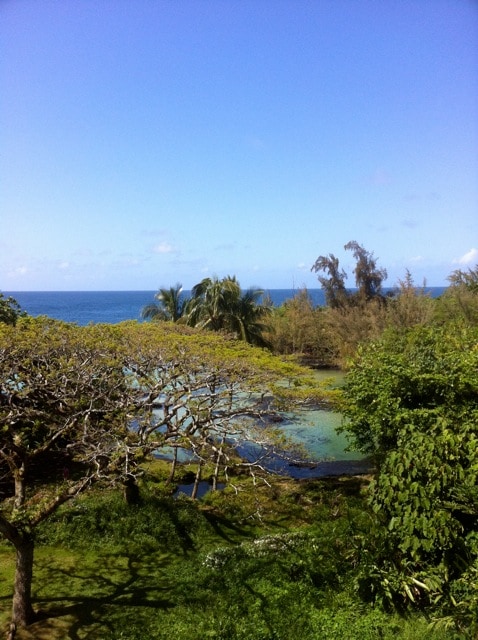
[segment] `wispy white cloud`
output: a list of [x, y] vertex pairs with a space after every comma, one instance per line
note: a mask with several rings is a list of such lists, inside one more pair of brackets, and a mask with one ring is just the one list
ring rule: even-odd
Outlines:
[[174, 247], [169, 243], [165, 241], [163, 241], [153, 247], [153, 252], [159, 254], [168, 254], [173, 252], [174, 251]]
[[22, 265], [9, 270], [7, 274], [9, 278], [10, 277], [14, 277], [23, 276], [27, 274], [28, 274], [29, 270], [27, 267]]
[[409, 261], [412, 263], [416, 264], [421, 263], [424, 261], [424, 257], [419, 255], [417, 256], [411, 257]]
[[472, 265], [478, 262], [478, 248], [472, 248], [466, 253], [460, 257], [453, 260], [454, 265], [455, 264], [468, 265]]

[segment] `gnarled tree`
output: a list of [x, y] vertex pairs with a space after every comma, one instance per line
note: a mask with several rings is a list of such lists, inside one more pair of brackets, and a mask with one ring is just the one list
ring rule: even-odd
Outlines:
[[64, 503], [99, 481], [119, 480], [134, 472], [134, 434], [128, 428], [128, 415], [138, 394], [127, 383], [124, 374], [121, 350], [103, 328], [70, 326], [56, 321], [27, 319], [18, 321], [15, 326], [0, 325], [0, 448], [1, 494], [0, 532], [16, 548], [16, 565], [12, 618], [14, 625], [25, 626], [34, 619], [31, 597], [35, 528]]
[[[264, 472], [263, 461], [277, 443], [275, 430], [267, 427], [266, 418], [290, 402], [300, 402], [321, 396], [321, 389], [300, 368], [280, 361], [268, 353], [237, 340], [227, 340], [217, 334], [202, 332], [182, 325], [129, 323], [80, 327], [43, 318], [19, 320], [15, 326], [0, 323], [0, 533], [14, 546], [17, 557], [12, 618], [16, 626], [26, 626], [35, 618], [31, 598], [35, 528], [66, 502], [98, 483], [134, 482], [138, 459], [166, 446], [187, 449], [201, 469], [203, 461], [215, 463], [214, 479], [236, 464], [253, 473]], [[254, 442], [254, 452], [244, 458], [241, 447], [246, 440]], [[283, 383], [294, 380], [290, 387]]]
[[[284, 407], [323, 400], [327, 394], [306, 369], [283, 361], [269, 353], [238, 340], [225, 339], [222, 335], [212, 332], [204, 332], [181, 325], [127, 324], [121, 329], [131, 348], [131, 361], [127, 368], [137, 387], [143, 391], [142, 414], [137, 429], [142, 445], [151, 450], [184, 450], [199, 467], [206, 461], [215, 463], [215, 479], [220, 471], [224, 478], [232, 467], [241, 468], [255, 475], [264, 473], [264, 460], [285, 447], [273, 419]], [[175, 455], [173, 455], [171, 478], [174, 474]]]

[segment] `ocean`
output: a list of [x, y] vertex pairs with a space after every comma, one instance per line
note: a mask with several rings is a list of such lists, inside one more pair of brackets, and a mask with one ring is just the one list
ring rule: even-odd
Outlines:
[[[3, 292], [6, 297], [11, 296], [15, 298], [23, 310], [33, 316], [45, 315], [57, 319], [82, 325], [93, 323], [116, 323], [127, 320], [141, 320], [141, 311], [144, 306], [154, 301], [155, 291], [57, 291], [53, 292]], [[267, 292], [275, 306], [279, 306], [287, 299], [292, 297], [298, 292], [291, 289], [274, 289]], [[323, 291], [319, 289], [309, 290], [309, 294], [316, 305], [324, 305], [324, 298]], [[185, 290], [184, 295], [188, 296], [190, 292]]]
[[[23, 292], [3, 292], [5, 297], [12, 296], [29, 315], [34, 316], [46, 315], [52, 318], [84, 325], [91, 323], [105, 323], [112, 324], [127, 320], [141, 320], [141, 309], [146, 305], [154, 301], [155, 291], [81, 291]], [[279, 306], [296, 295], [299, 290], [289, 289], [272, 289], [265, 291], [275, 306]], [[324, 292], [320, 289], [307, 289], [314, 305], [319, 306], [324, 305]], [[429, 287], [430, 295], [434, 297], [441, 295], [446, 287]], [[185, 291], [186, 297], [190, 293]]]

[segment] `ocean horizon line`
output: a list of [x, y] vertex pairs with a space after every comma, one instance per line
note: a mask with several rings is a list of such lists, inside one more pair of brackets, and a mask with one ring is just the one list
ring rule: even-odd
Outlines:
[[[152, 289], [22, 289], [8, 290], [0, 289], [0, 293], [10, 296], [16, 293], [102, 293], [145, 293], [156, 292], [160, 290], [159, 287]], [[322, 287], [309, 287], [304, 285], [299, 287], [265, 287], [259, 286], [241, 287], [242, 290], [255, 289], [259, 289], [265, 291], [301, 291], [305, 290], [312, 291], [323, 291]], [[417, 290], [447, 289], [450, 285], [434, 285], [426, 284], [415, 286]], [[399, 290], [399, 284], [381, 287], [384, 291]], [[359, 290], [355, 287], [347, 287], [346, 290], [351, 292]], [[182, 291], [187, 292], [192, 290], [192, 288], [183, 287]]]
[[[73, 322], [83, 325], [91, 323], [115, 323], [128, 320], [142, 320], [141, 312], [144, 307], [154, 302], [157, 289], [143, 290], [90, 290], [14, 291], [4, 292], [4, 295], [13, 297], [27, 314], [31, 316], [45, 316], [68, 322]], [[270, 298], [273, 305], [278, 307], [301, 291], [306, 290], [315, 306], [325, 306], [325, 294], [322, 288], [308, 288], [304, 287], [295, 289], [279, 288], [262, 289], [266, 298]], [[446, 288], [440, 287], [426, 287], [427, 292], [434, 297], [441, 295]], [[191, 289], [184, 289], [185, 297], [190, 293]], [[383, 288], [385, 292], [392, 289]]]
[[[156, 288], [154, 289], [40, 289], [4, 290], [0, 289], [0, 293], [7, 295], [12, 295], [16, 293], [132, 293], [157, 292], [161, 288]], [[321, 287], [305, 287], [307, 286], [293, 288], [291, 287], [269, 287], [254, 286], [250, 287], [240, 287], [244, 290], [253, 289], [258, 289], [266, 291], [301, 291], [305, 289], [315, 291], [321, 290]], [[191, 291], [193, 287], [189, 288], [184, 287], [181, 291]], [[350, 288], [350, 292], [354, 290], [354, 288]], [[160, 287], [168, 289], [170, 287]]]

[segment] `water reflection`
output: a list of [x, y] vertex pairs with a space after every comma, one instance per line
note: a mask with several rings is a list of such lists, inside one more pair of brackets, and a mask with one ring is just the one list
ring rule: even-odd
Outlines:
[[[371, 468], [370, 462], [357, 452], [347, 450], [349, 443], [345, 434], [336, 432], [342, 422], [342, 416], [336, 412], [317, 407], [307, 407], [300, 411], [283, 414], [284, 420], [274, 425], [302, 450], [301, 455], [285, 453], [281, 455], [277, 452], [268, 456], [265, 466], [271, 471], [292, 477], [296, 479], [322, 477], [330, 475], [356, 474], [369, 472]], [[338, 387], [343, 384], [344, 375], [341, 371], [327, 370], [318, 370], [313, 373], [322, 382], [327, 381], [330, 388]], [[250, 461], [256, 459], [261, 451], [251, 442], [235, 443], [236, 450], [242, 457]], [[194, 462], [194, 455], [189, 451], [178, 448], [178, 462]], [[170, 459], [172, 455], [172, 449], [164, 448], [157, 452], [158, 457]], [[206, 485], [203, 490], [208, 491]]]
[[[190, 483], [178, 484], [175, 492], [172, 496], [176, 498], [183, 494], [187, 496], [187, 497], [191, 497], [194, 486], [193, 482]], [[211, 490], [212, 484], [207, 481], [200, 481], [198, 484], [198, 488], [196, 496], [197, 499], [201, 499], [203, 497]], [[217, 483], [217, 489], [221, 490], [225, 487], [225, 483]]]

